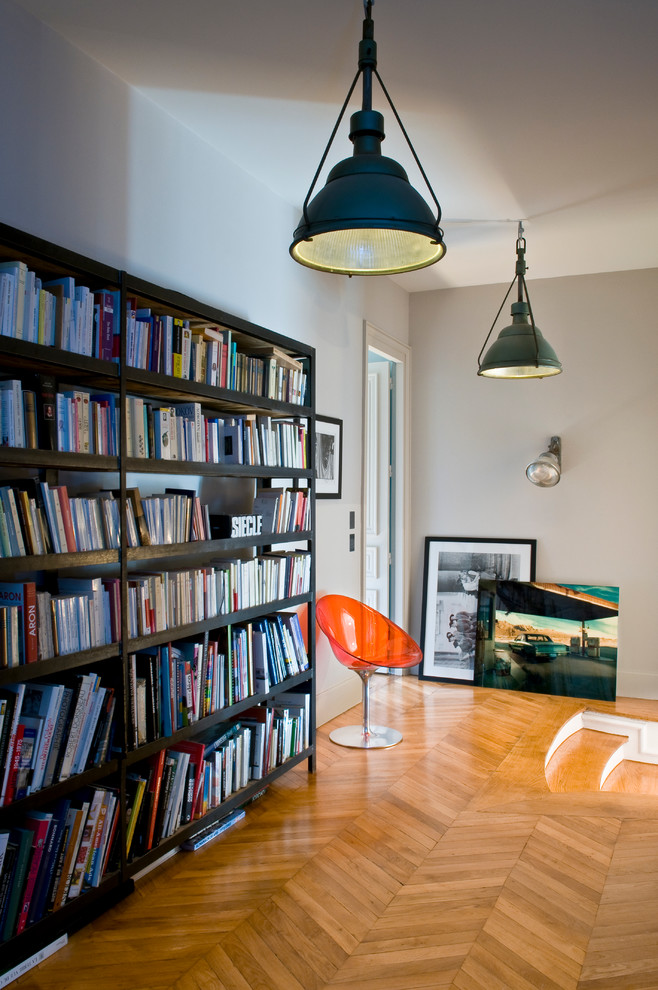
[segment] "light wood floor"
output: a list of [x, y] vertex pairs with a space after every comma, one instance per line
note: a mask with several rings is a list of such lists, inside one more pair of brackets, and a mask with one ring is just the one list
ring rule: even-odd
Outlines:
[[[21, 990], [414, 990], [644, 990], [658, 989], [658, 796], [627, 793], [549, 793], [544, 774], [544, 754], [559, 725], [584, 705], [574, 700], [384, 677], [373, 679], [372, 721], [396, 726], [406, 734], [403, 743], [392, 750], [364, 752], [336, 747], [327, 738], [332, 725], [358, 721], [358, 709], [320, 730], [317, 776], [297, 769], [269, 789], [238, 826], [196, 853], [181, 853], [140, 882], [134, 895], [71, 939], [68, 946], [13, 985]], [[588, 702], [586, 707], [657, 719], [658, 702], [621, 701], [614, 704]]]

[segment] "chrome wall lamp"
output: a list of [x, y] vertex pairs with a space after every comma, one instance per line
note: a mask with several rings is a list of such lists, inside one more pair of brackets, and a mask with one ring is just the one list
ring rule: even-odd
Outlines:
[[559, 436], [553, 436], [550, 441], [548, 449], [542, 453], [526, 467], [526, 476], [534, 485], [544, 488], [553, 487], [559, 483], [561, 475], [561, 440]]

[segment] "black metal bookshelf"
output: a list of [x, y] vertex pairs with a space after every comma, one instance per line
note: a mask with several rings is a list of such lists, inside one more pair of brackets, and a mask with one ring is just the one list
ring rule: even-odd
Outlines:
[[[56, 684], [92, 669], [103, 672], [116, 694], [114, 743], [106, 761], [0, 807], [0, 831], [14, 829], [28, 812], [54, 808], [54, 803], [91, 786], [108, 784], [118, 792], [116, 853], [98, 887], [90, 887], [0, 945], [0, 972], [9, 969], [66, 933], [71, 934], [133, 890], [134, 877], [206, 825], [249, 802], [279, 776], [306, 760], [310, 772], [315, 769], [314, 643], [315, 532], [313, 452], [315, 389], [314, 348], [187, 296], [146, 281], [19, 230], [0, 223], [0, 261], [22, 261], [44, 281], [70, 275], [93, 292], [112, 287], [121, 302], [121, 331], [119, 360], [109, 361], [10, 336], [0, 336], [2, 378], [29, 379], [36, 373], [50, 375], [68, 388], [85, 387], [117, 395], [120, 447], [116, 456], [53, 450], [3, 447], [0, 459], [0, 485], [10, 485], [29, 478], [56, 484], [64, 477], [66, 485], [89, 492], [96, 475], [108, 480], [98, 484], [118, 493], [121, 523], [119, 548], [0, 557], [0, 582], [32, 582], [55, 590], [58, 575], [119, 578], [121, 605], [120, 641], [0, 669], [0, 689], [35, 682]], [[200, 819], [190, 821], [154, 847], [128, 861], [126, 854], [127, 772], [159, 751], [227, 722], [239, 721], [241, 714], [293, 688], [310, 694], [310, 745], [259, 779], [254, 779]], [[136, 748], [132, 745], [129, 656], [141, 650], [251, 622], [279, 611], [301, 610], [305, 618], [309, 668], [274, 685], [268, 693], [257, 693]], [[126, 494], [135, 476], [161, 477], [174, 484], [187, 478], [204, 479], [211, 484], [230, 479], [254, 494], [258, 485], [286, 484], [303, 487], [311, 502], [310, 527], [299, 531], [136, 547], [127, 546]], [[128, 636], [128, 581], [141, 568], [169, 571], [227, 557], [256, 555], [278, 547], [300, 548], [311, 554], [309, 590], [301, 594], [139, 637]], [[276, 348], [302, 364], [308, 382], [303, 405], [127, 366], [126, 355], [126, 302], [134, 298], [143, 306], [190, 322], [192, 326], [218, 326], [230, 331], [238, 347], [263, 346]], [[264, 415], [306, 422], [307, 468], [136, 458], [127, 453], [127, 402], [129, 395], [166, 403], [197, 402], [215, 416]]]

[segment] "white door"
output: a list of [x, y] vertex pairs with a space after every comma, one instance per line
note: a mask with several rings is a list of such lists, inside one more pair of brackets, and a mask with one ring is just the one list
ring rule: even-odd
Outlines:
[[389, 361], [382, 356], [368, 352], [367, 392], [366, 451], [365, 492], [365, 577], [366, 603], [385, 615], [389, 615], [390, 559], [390, 512], [391, 462], [390, 399], [391, 385]]
[[409, 523], [408, 480], [410, 476], [410, 406], [409, 397], [410, 347], [365, 322], [363, 362], [364, 371], [363, 502], [362, 510], [363, 540], [362, 594], [364, 600], [404, 627], [408, 624], [409, 551]]

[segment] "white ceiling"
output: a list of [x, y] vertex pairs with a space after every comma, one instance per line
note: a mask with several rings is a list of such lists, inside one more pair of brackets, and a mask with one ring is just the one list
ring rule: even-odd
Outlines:
[[[518, 219], [524, 219], [529, 279], [658, 266], [658, 0], [403, 0], [376, 0], [373, 10], [380, 72], [441, 204], [448, 254], [439, 264], [395, 279], [409, 291], [512, 280]], [[155, 102], [299, 210], [356, 70], [363, 11], [362, 0], [328, 0], [324, 4], [298, 0], [183, 0], [15, 0]], [[384, 113], [387, 131], [383, 152], [402, 161], [418, 190], [426, 191], [385, 98], [375, 81], [372, 105]], [[328, 165], [351, 154], [346, 122], [333, 144]]]

